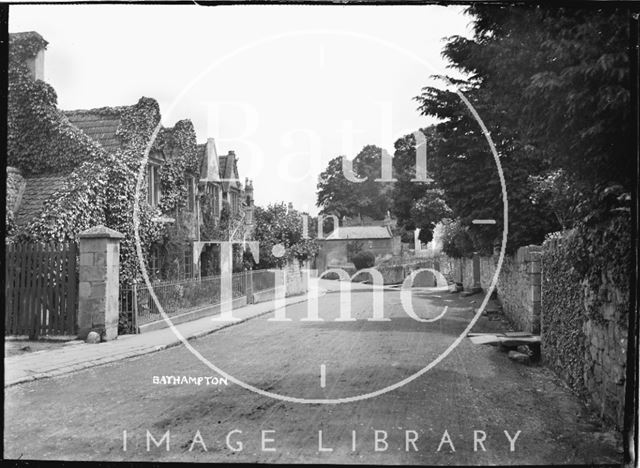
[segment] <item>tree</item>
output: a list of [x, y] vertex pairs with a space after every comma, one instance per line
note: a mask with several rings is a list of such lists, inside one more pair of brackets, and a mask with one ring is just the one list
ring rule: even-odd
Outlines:
[[[451, 211], [443, 198], [444, 193], [437, 185], [433, 179], [423, 182], [412, 181], [416, 176], [416, 145], [415, 136], [411, 134], [398, 139], [395, 144], [395, 150], [393, 162], [395, 181], [392, 192], [392, 212], [397, 219], [398, 227], [407, 233], [420, 229], [419, 239], [426, 244], [432, 240], [434, 227], [442, 219], [451, 216]], [[434, 127], [420, 130], [425, 136], [428, 148], [427, 155], [436, 147], [436, 133]], [[412, 233], [409, 242], [414, 241]]]
[[534, 203], [543, 203], [549, 206], [564, 231], [572, 226], [585, 214], [579, 209], [583, 207], [582, 202], [585, 200], [586, 196], [576, 180], [563, 169], [557, 169], [541, 175], [535, 176], [530, 176], [532, 187], [532, 199]]
[[[621, 9], [590, 9], [542, 8], [534, 5], [517, 8], [482, 4], [475, 4], [466, 11], [474, 16], [474, 38], [450, 37], [442, 54], [467, 78], [450, 81], [462, 91], [486, 124], [496, 145], [506, 182], [509, 202], [509, 250], [519, 245], [541, 242], [546, 233], [560, 229], [548, 197], [541, 197], [533, 191], [540, 184], [536, 178], [563, 169], [578, 182], [573, 187], [610, 186], [612, 182], [630, 188], [632, 175], [628, 144], [630, 128], [627, 45], [628, 29], [627, 12]], [[434, 154], [434, 178], [443, 189], [445, 201], [468, 230], [476, 248], [487, 249], [502, 230], [502, 204], [500, 187], [494, 163], [480, 128], [453, 90], [426, 87], [418, 98], [421, 113], [442, 119], [435, 129], [441, 138]], [[499, 222], [494, 226], [475, 226], [470, 223], [475, 218], [492, 218]]]
[[[307, 239], [303, 238], [303, 221], [301, 213], [283, 203], [269, 204], [266, 208], [257, 206], [254, 213], [254, 237], [259, 243], [259, 261], [257, 268], [262, 269], [276, 267], [282, 267], [288, 259], [305, 260], [317, 254], [318, 249], [316, 241], [311, 238]], [[285, 249], [284, 255], [280, 257], [274, 256], [272, 250], [276, 244], [281, 244]]]
[[468, 233], [468, 228], [463, 225], [459, 220], [454, 220], [446, 219], [441, 223], [442, 229], [442, 251], [447, 255], [454, 258], [467, 257], [471, 256], [474, 250], [472, 240]]
[[366, 145], [352, 161], [354, 175], [359, 178], [367, 178], [362, 182], [353, 182], [344, 177], [341, 156], [331, 160], [325, 170], [320, 175], [317, 187], [317, 206], [321, 208], [321, 214], [334, 214], [339, 217], [348, 216], [368, 216], [375, 219], [383, 219], [391, 205], [391, 198], [390, 194], [393, 186], [392, 182], [380, 182], [374, 180], [381, 178], [381, 172], [382, 149], [373, 145]]

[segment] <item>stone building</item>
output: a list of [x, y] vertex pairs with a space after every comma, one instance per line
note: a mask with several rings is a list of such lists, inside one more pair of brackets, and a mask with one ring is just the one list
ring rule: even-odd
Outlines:
[[[151, 274], [160, 277], [193, 277], [201, 274], [199, 260], [193, 255], [193, 243], [201, 240], [205, 217], [211, 225], [219, 225], [224, 207], [228, 204], [229, 215], [247, 225], [243, 231], [250, 233], [253, 216], [253, 183], [246, 178], [244, 186], [238, 174], [237, 158], [233, 150], [224, 155], [218, 156], [214, 139], [210, 137], [205, 144], [196, 145], [200, 173], [185, 172], [183, 179], [186, 186], [186, 199], [183, 207], [154, 218], [155, 222], [164, 224], [177, 233], [172, 243], [179, 246], [180, 252], [174, 252], [171, 262], [176, 265], [169, 273], [163, 272], [162, 262], [167, 250], [162, 244], [152, 246], [149, 262]], [[12, 222], [13, 235], [20, 232], [41, 215], [47, 202], [70, 191], [68, 180], [76, 168], [70, 167], [54, 170], [36, 171], [28, 167], [7, 167], [7, 191], [6, 206], [7, 216]], [[124, 128], [124, 121], [127, 115], [143, 104], [156, 109], [160, 120], [158, 103], [149, 98], [142, 98], [134, 105], [63, 111], [56, 109], [63, 116], [61, 133], [67, 131], [78, 136], [80, 132], [90, 139], [98, 148], [115, 155], [122, 150], [132, 150], [123, 135], [136, 129]], [[161, 178], [162, 168], [172, 159], [181, 155], [171, 154], [154, 145], [149, 155], [145, 174], [146, 202], [152, 207], [158, 207], [163, 197]], [[12, 44], [18, 44], [23, 40], [37, 39], [43, 47], [24, 59], [32, 80], [44, 80], [44, 50], [47, 44], [37, 32], [11, 34]], [[209, 195], [215, 201], [205, 207], [202, 203], [203, 195]], [[87, 152], [84, 161], [91, 161], [94, 154]], [[170, 134], [175, 128], [161, 128], [166, 133]], [[138, 157], [142, 160], [145, 152], [139, 151]], [[184, 120], [185, 125], [191, 125], [188, 120]]]

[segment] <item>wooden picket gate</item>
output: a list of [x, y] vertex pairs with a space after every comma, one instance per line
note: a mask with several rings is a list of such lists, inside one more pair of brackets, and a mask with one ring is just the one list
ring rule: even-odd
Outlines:
[[6, 245], [5, 264], [6, 277], [5, 290], [5, 335], [28, 335], [32, 339], [47, 335], [74, 335], [77, 331], [78, 286], [77, 263], [77, 247], [75, 243], [63, 245], [24, 243]]

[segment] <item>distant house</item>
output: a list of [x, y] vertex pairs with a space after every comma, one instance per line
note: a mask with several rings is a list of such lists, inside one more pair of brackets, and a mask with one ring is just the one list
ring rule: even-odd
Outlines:
[[393, 235], [389, 226], [343, 226], [334, 231], [324, 239], [318, 240], [320, 246], [317, 263], [320, 272], [332, 267], [350, 266], [354, 255], [361, 251], [370, 251], [375, 255], [376, 261], [400, 254], [400, 238]]
[[216, 202], [214, 207], [216, 216], [219, 216], [225, 202], [229, 204], [229, 209], [232, 216], [244, 216], [248, 224], [251, 224], [254, 206], [252, 181], [245, 177], [244, 187], [240, 179], [237, 165], [238, 161], [234, 151], [229, 151], [227, 155], [218, 155], [214, 138], [208, 138], [206, 143], [197, 146], [201, 162], [200, 182], [212, 183], [205, 189], [213, 191]]

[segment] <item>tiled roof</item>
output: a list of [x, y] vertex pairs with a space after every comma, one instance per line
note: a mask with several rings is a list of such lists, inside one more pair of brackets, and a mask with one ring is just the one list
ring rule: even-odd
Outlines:
[[[219, 171], [221, 179], [239, 179], [237, 167], [237, 161], [234, 153], [231, 152], [227, 155], [219, 156]], [[228, 181], [223, 181], [223, 190], [228, 191], [230, 185], [242, 191], [242, 183], [238, 180], [234, 182]]]
[[354, 226], [352, 227], [339, 227], [338, 231], [334, 230], [327, 238], [328, 240], [351, 239], [389, 239], [392, 237], [388, 228], [384, 226]]
[[40, 215], [45, 201], [57, 192], [64, 189], [67, 175], [59, 175], [49, 176], [42, 176], [32, 177], [25, 179], [25, 187], [23, 195], [15, 217], [15, 221], [18, 226], [24, 226]]
[[123, 108], [102, 108], [86, 110], [64, 111], [64, 113], [72, 124], [81, 129], [84, 133], [104, 147], [107, 151], [111, 152], [120, 148], [120, 139], [116, 136], [116, 132], [120, 123], [120, 115]]
[[223, 155], [219, 156], [219, 170], [220, 178], [225, 178], [226, 172], [227, 157], [226, 155]]

